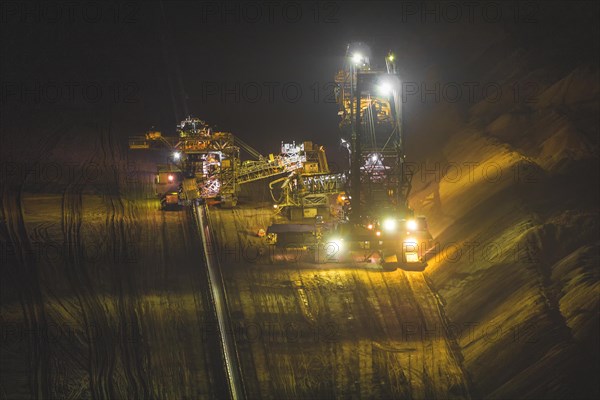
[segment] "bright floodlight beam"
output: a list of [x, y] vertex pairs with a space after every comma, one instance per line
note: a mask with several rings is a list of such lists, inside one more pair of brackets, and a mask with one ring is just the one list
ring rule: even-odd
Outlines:
[[388, 232], [394, 232], [396, 229], [396, 220], [392, 218], [388, 218], [383, 221], [383, 229]]
[[388, 82], [383, 82], [379, 84], [377, 88], [379, 94], [383, 96], [389, 96], [392, 92], [392, 85]]
[[352, 56], [352, 60], [354, 64], [360, 64], [362, 62], [363, 58], [362, 54], [358, 53], [354, 53]]
[[330, 245], [331, 245], [338, 251], [342, 248], [343, 242], [344, 241], [340, 238], [335, 238], [330, 241]]
[[417, 224], [416, 220], [412, 219], [411, 219], [406, 222], [406, 227], [409, 231], [413, 231], [417, 230], [418, 225]]
[[181, 153], [179, 152], [174, 152], [173, 155], [173, 159], [175, 160], [179, 160], [181, 156]]

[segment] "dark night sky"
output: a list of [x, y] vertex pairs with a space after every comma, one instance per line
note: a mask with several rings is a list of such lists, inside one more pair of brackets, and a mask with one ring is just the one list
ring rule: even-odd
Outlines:
[[[219, 2], [198, 3], [180, 2], [123, 3], [58, 3], [49, 11], [34, 3], [7, 3], [2, 10], [2, 58], [3, 106], [16, 107], [22, 117], [25, 110], [48, 109], [69, 112], [84, 108], [101, 118], [110, 119], [121, 135], [139, 134], [154, 124], [167, 133], [173, 133], [175, 124], [183, 115], [183, 98], [189, 112], [224, 130], [231, 131], [263, 152], [274, 151], [282, 139], [310, 139], [337, 149], [337, 105], [325, 102], [335, 73], [342, 64], [347, 42], [365, 41], [381, 59], [390, 48], [398, 54], [400, 72], [405, 79], [422, 80], [430, 66], [444, 72], [457, 71], [493, 41], [512, 35], [520, 46], [559, 48], [568, 53], [555, 52], [556, 59], [570, 54], [589, 59], [598, 45], [589, 20], [597, 22], [597, 8], [591, 3], [528, 3], [520, 8], [521, 20], [515, 22], [513, 3], [490, 2], [502, 9], [502, 19], [497, 21], [485, 17], [481, 6], [475, 7], [471, 20], [463, 3], [458, 2], [462, 16], [457, 23], [447, 22], [451, 17], [443, 2], [427, 2], [431, 15], [414, 14], [417, 2], [361, 2], [284, 3], [289, 14], [285, 14], [281, 5], [230, 3], [230, 12], [225, 14]], [[63, 90], [72, 82], [82, 86], [99, 85], [102, 90], [101, 102], [95, 103], [83, 98], [79, 89], [72, 100], [63, 93], [57, 103], [19, 98], [11, 88], [26, 88], [39, 83], [43, 88], [55, 83]], [[248, 89], [248, 98], [254, 97], [253, 85], [261, 88], [261, 95], [255, 103], [242, 96], [237, 103], [231, 94], [224, 101], [219, 94], [206, 94], [207, 85], [214, 85], [234, 89], [236, 84]], [[286, 100], [281, 90], [284, 84], [300, 86], [302, 94], [297, 102]], [[249, 21], [257, 6], [262, 14], [258, 22]], [[276, 85], [272, 102], [265, 82]], [[293, 11], [299, 7], [303, 15], [295, 19]], [[123, 96], [114, 99], [115, 86]], [[321, 98], [313, 98], [318, 85]], [[93, 17], [98, 8], [102, 18]], [[534, 22], [524, 21], [530, 13]], [[50, 15], [62, 14], [54, 20]]]

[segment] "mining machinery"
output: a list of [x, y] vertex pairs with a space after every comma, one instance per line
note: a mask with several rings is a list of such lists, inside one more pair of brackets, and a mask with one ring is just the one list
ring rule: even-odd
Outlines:
[[131, 137], [129, 141], [129, 149], [146, 149], [154, 147], [163, 147], [169, 149], [169, 156], [166, 164], [158, 165], [156, 183], [166, 185], [166, 189], [172, 189], [172, 185], [176, 185], [179, 192], [179, 200], [183, 205], [203, 199], [219, 197], [225, 207], [235, 205], [236, 199], [236, 182], [234, 178], [233, 170], [239, 157], [239, 147], [235, 145], [233, 134], [226, 132], [213, 132], [206, 122], [197, 118], [188, 117], [177, 126], [177, 136], [163, 136], [159, 131], [152, 129], [141, 137]]
[[[405, 162], [403, 118], [400, 91], [401, 87], [394, 54], [388, 52], [384, 64], [379, 66], [370, 62], [371, 55], [368, 47], [361, 43], [348, 45], [344, 67], [336, 74], [336, 101], [339, 106], [341, 146], [347, 151], [349, 169], [335, 174], [324, 171], [313, 174], [300, 170], [272, 182], [270, 186], [277, 207], [310, 208], [311, 204], [329, 205], [334, 196], [338, 207], [330, 207], [330, 211], [342, 209], [331, 219], [323, 222], [322, 215], [304, 213], [295, 217], [304, 217], [304, 222], [296, 223], [275, 224], [269, 227], [267, 238], [270, 244], [285, 246], [299, 243], [314, 253], [314, 260], [320, 263], [337, 262], [352, 266], [368, 266], [364, 264], [377, 264], [386, 268], [424, 269], [427, 252], [433, 245], [425, 216], [415, 216], [408, 203], [411, 186], [412, 174]], [[305, 221], [314, 216], [311, 223]]]
[[408, 204], [412, 175], [405, 162], [405, 138], [403, 126], [402, 102], [400, 96], [401, 87], [394, 54], [388, 53], [382, 66], [370, 63], [370, 49], [362, 43], [353, 43], [347, 49], [344, 68], [336, 74], [336, 100], [339, 106], [341, 144], [347, 150], [349, 165], [344, 220], [340, 227], [329, 234], [331, 242], [340, 244], [339, 255], [349, 257], [354, 261], [378, 262], [387, 267], [405, 267], [424, 268], [426, 264], [423, 257], [432, 244], [432, 240], [425, 217], [416, 216]]
[[[369, 48], [359, 42], [348, 46], [344, 66], [336, 75], [336, 100], [339, 106], [341, 145], [347, 151], [349, 167], [347, 171], [332, 173], [329, 169], [323, 147], [310, 142], [282, 144], [280, 154], [265, 157], [231, 133], [214, 131], [202, 120], [189, 117], [178, 125], [178, 137], [165, 137], [157, 130], [150, 130], [145, 136], [130, 138], [130, 149], [141, 149], [159, 146], [167, 147], [171, 152], [168, 164], [158, 167], [157, 182], [167, 186], [161, 203], [167, 206], [175, 202], [171, 186], [177, 184], [180, 204], [189, 204], [211, 198], [218, 199], [223, 207], [235, 207], [240, 184], [270, 177], [278, 178], [270, 183], [275, 212], [285, 214], [290, 222], [269, 226], [265, 234], [268, 244], [291, 243], [290, 238], [301, 238], [302, 246], [314, 252], [316, 262], [336, 261], [351, 264], [376, 263], [388, 267], [425, 268], [427, 251], [433, 246], [425, 217], [415, 216], [408, 204], [412, 175], [405, 161], [402, 103], [400, 97], [401, 87], [394, 54], [388, 52], [383, 65], [371, 64]], [[240, 148], [255, 159], [241, 162]], [[331, 219], [333, 209], [340, 210]]]
[[[264, 156], [239, 138], [228, 132], [214, 132], [205, 121], [189, 116], [177, 126], [177, 136], [164, 136], [157, 130], [151, 129], [143, 136], [129, 137], [129, 149], [147, 149], [156, 147], [169, 149], [168, 163], [157, 165], [156, 184], [163, 188], [160, 192], [162, 209], [175, 209], [173, 191], [178, 190], [178, 205], [187, 205], [207, 199], [218, 199], [222, 207], [231, 207], [236, 206], [240, 185], [262, 179], [285, 174], [290, 177], [304, 173], [321, 174], [328, 169], [324, 148], [308, 142], [299, 144], [282, 142], [280, 154]], [[240, 161], [240, 149], [244, 151], [254, 159]], [[285, 202], [280, 209], [292, 209], [298, 205]]]
[[291, 221], [300, 221], [319, 217], [329, 216], [331, 199], [332, 195], [343, 192], [346, 180], [346, 173], [330, 173], [324, 147], [310, 142], [304, 142], [301, 146], [305, 159], [303, 168], [297, 169], [283, 177], [270, 182], [269, 186], [276, 212], [283, 214]]

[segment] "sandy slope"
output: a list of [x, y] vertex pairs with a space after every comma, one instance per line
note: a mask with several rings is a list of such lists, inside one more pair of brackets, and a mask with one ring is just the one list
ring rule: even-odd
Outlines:
[[598, 384], [595, 378], [598, 372], [599, 249], [598, 221], [598, 118], [599, 96], [597, 68], [583, 66], [541, 89], [535, 103], [527, 105], [482, 102], [473, 106], [462, 123], [440, 149], [430, 152], [428, 166], [439, 161], [441, 173], [437, 176], [416, 175], [412, 204], [420, 211], [428, 215], [440, 245], [440, 254], [431, 263], [427, 272], [444, 300], [449, 319], [459, 327], [458, 336], [467, 368], [473, 377], [476, 389], [484, 396], [492, 398], [542, 398], [593, 397], [598, 394]]

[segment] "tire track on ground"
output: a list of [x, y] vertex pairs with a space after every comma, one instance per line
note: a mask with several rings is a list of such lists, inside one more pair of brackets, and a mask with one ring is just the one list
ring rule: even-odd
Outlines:
[[[114, 383], [116, 364], [113, 329], [111, 325], [111, 319], [107, 305], [102, 302], [99, 294], [89, 274], [90, 267], [85, 258], [85, 244], [82, 237], [83, 213], [83, 190], [90, 185], [86, 177], [82, 176], [76, 180], [68, 183], [64, 191], [61, 205], [62, 225], [66, 274], [72, 290], [80, 306], [83, 320], [83, 327], [86, 333], [86, 343], [88, 347], [88, 361], [89, 389], [93, 399], [112, 399], [118, 396]], [[91, 153], [83, 165], [88, 165], [96, 158], [97, 154]]]
[[[2, 196], [0, 198], [3, 221], [4, 235], [14, 248], [14, 257], [15, 265], [6, 264], [7, 277], [11, 278], [17, 284], [20, 302], [23, 313], [29, 340], [30, 394], [35, 398], [47, 398], [51, 396], [52, 391], [49, 373], [51, 357], [47, 332], [48, 318], [44, 304], [44, 298], [38, 261], [27, 230], [24, 214], [23, 199], [24, 188], [31, 173], [31, 168], [26, 166], [26, 176], [7, 176], [0, 183]], [[40, 146], [36, 155], [32, 157], [33, 163], [37, 163], [53, 149], [67, 130], [68, 126], [62, 121], [47, 137]]]
[[49, 398], [51, 391], [51, 386], [48, 372], [50, 361], [49, 343], [46, 329], [47, 325], [47, 319], [39, 276], [38, 264], [35, 259], [34, 251], [28, 238], [23, 215], [22, 198], [22, 184], [9, 187], [3, 185], [1, 201], [5, 224], [5, 233], [9, 242], [13, 244], [15, 251], [15, 261], [14, 270], [10, 272], [10, 267], [7, 263], [8, 276], [14, 278], [19, 288], [19, 298], [25, 319], [29, 342], [29, 363], [31, 375], [30, 380], [30, 392], [34, 398]]
[[86, 332], [88, 349], [88, 368], [90, 391], [93, 399], [110, 399], [116, 397], [113, 385], [113, 377], [115, 365], [114, 352], [110, 322], [105, 309], [100, 303], [95, 289], [87, 272], [87, 266], [83, 255], [84, 247], [81, 237], [82, 217], [82, 191], [85, 184], [81, 181], [67, 186], [64, 192], [62, 204], [62, 226], [64, 245], [66, 275], [72, 290], [80, 306], [83, 319], [83, 325]]
[[106, 218], [106, 225], [111, 241], [113, 256], [113, 277], [117, 293], [117, 313], [119, 321], [118, 326], [119, 337], [118, 344], [121, 350], [120, 357], [127, 382], [127, 391], [130, 398], [150, 398], [150, 390], [146, 379], [149, 354], [141, 330], [140, 314], [142, 310], [134, 283], [132, 270], [135, 266], [131, 262], [131, 245], [135, 248], [136, 242], [130, 239], [136, 227], [127, 221], [134, 221], [133, 207], [125, 205], [121, 196], [121, 177], [119, 173], [119, 151], [112, 139], [111, 131], [109, 129], [101, 134], [100, 143], [103, 156], [102, 164], [104, 171], [109, 173], [110, 180], [106, 182], [107, 192], [103, 193], [109, 212]]

